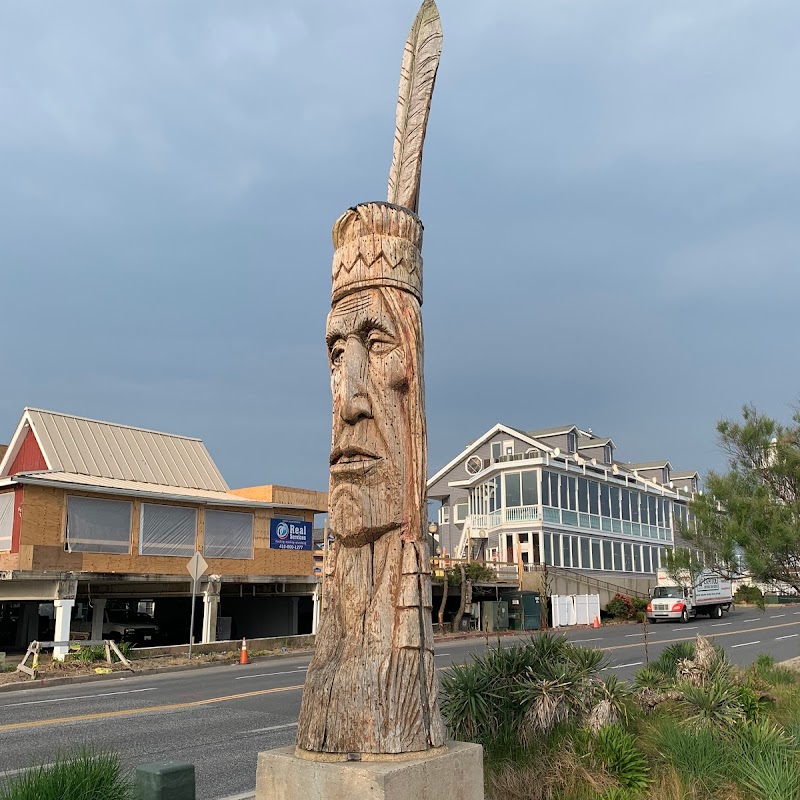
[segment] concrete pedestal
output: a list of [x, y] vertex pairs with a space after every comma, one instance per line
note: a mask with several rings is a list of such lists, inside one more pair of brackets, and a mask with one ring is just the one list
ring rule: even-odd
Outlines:
[[411, 759], [382, 761], [320, 762], [297, 758], [294, 746], [259, 753], [255, 800], [380, 800], [484, 800], [483, 751], [481, 745], [448, 741], [447, 746], [433, 754]]

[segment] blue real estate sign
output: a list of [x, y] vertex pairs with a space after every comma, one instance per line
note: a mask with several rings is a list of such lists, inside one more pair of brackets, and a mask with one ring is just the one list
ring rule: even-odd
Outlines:
[[270, 522], [270, 548], [286, 550], [312, 550], [312, 522], [284, 519], [278, 519], [272, 518]]

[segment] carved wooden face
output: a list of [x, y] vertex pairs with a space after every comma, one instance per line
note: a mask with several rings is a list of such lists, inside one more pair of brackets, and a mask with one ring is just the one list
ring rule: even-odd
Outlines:
[[327, 335], [333, 402], [333, 430], [330, 463], [330, 529], [345, 546], [359, 546], [375, 540], [386, 532], [400, 527], [409, 519], [408, 486], [415, 469], [414, 418], [420, 407], [419, 307], [410, 295], [396, 289], [375, 288], [358, 291], [339, 300], [328, 316]]

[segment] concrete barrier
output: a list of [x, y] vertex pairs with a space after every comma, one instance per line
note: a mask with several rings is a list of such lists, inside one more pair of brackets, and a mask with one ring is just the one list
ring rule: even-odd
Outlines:
[[[284, 647], [288, 649], [310, 649], [314, 647], [315, 641], [315, 634], [304, 635], [247, 639], [248, 652], [252, 656], [262, 650], [277, 651]], [[148, 647], [134, 647], [129, 652], [129, 658], [134, 659], [175, 656], [185, 656], [188, 652], [188, 644], [179, 645]], [[231, 652], [238, 652], [241, 645], [241, 639], [198, 644], [194, 644], [192, 653], [199, 654], [207, 654]]]

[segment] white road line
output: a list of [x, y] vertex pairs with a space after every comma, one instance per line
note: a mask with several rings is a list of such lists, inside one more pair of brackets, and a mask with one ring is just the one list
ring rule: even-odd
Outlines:
[[263, 728], [250, 730], [246, 733], [260, 733], [286, 729], [297, 727], [298, 722], [293, 722], [295, 723], [291, 723], [280, 725], [271, 726]]
[[715, 623], [711, 625], [711, 627], [715, 627], [732, 625], [734, 623], [730, 622], [725, 622], [721, 623]]
[[1, 705], [0, 708], [5, 708], [38, 704], [66, 702], [77, 700], [90, 699], [120, 695], [153, 691], [157, 688], [155, 687], [113, 692], [82, 696], [66, 697], [52, 699], [29, 701]]
[[796, 611], [798, 612], [793, 612], [793, 615], [800, 615], [800, 611]]
[[597, 637], [595, 638], [584, 639], [574, 640], [568, 640], [572, 643], [580, 643], [596, 641], [601, 641], [603, 637]]
[[731, 645], [731, 648], [736, 648], [760, 643], [760, 639], [759, 641], [755, 641]]
[[644, 636], [646, 634], [642, 633], [634, 633], [636, 634], [631, 634], [625, 635], [625, 638], [640, 637]]
[[786, 635], [784, 636], [776, 637], [776, 641], [792, 638], [794, 638], [800, 636], [800, 634], [795, 633], [795, 634]]
[[673, 633], [674, 632], [690, 630], [695, 630], [699, 628], [699, 626], [689, 626], [687, 627], [683, 627], [671, 629]]
[[770, 619], [772, 619], [784, 617], [787, 615], [785, 614], [777, 614], [779, 615], [774, 615], [770, 616]]
[[236, 677], [235, 680], [248, 679], [262, 677], [285, 675], [294, 674], [299, 671], [307, 671], [308, 668], [298, 668], [294, 670], [270, 673], [264, 673], [252, 675], [248, 675]]
[[620, 669], [635, 666], [641, 665], [644, 663], [641, 661], [637, 662], [632, 662], [623, 664], [619, 664], [611, 665], [600, 670], [605, 671], [611, 669]]
[[448, 656], [452, 655], [449, 653], [436, 653], [434, 657], [436, 658], [441, 657]]
[[40, 765], [37, 764], [35, 767], [29, 767], [7, 770], [0, 773], [0, 778], [4, 778], [19, 775], [34, 769], [46, 769], [55, 766], [55, 762], [51, 762]]

